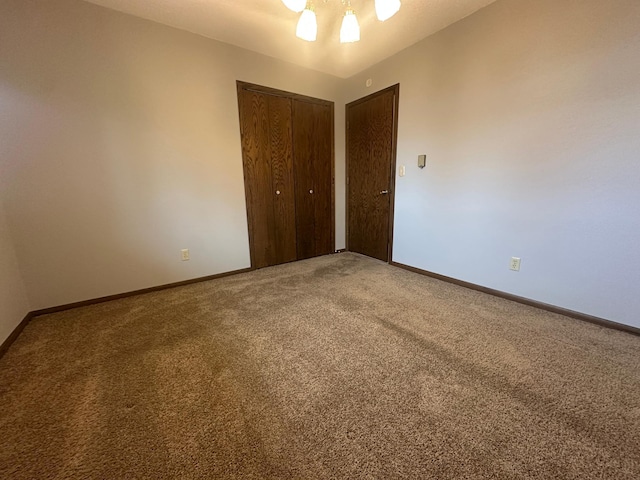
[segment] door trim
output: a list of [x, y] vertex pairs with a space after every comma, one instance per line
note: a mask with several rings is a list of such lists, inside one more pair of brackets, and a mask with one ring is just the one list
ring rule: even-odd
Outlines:
[[334, 102], [317, 98], [294, 93], [269, 87], [237, 80], [236, 82], [238, 90], [242, 89], [253, 92], [257, 92], [269, 95], [278, 96], [310, 103], [333, 106]]
[[242, 120], [240, 115], [242, 111], [242, 91], [258, 92], [263, 94], [284, 97], [288, 99], [329, 106], [331, 118], [331, 211], [331, 229], [330, 236], [334, 251], [335, 249], [335, 103], [330, 101], [298, 94], [238, 80], [236, 80], [238, 108], [238, 117], [240, 133], [240, 145], [243, 168], [243, 181], [245, 193], [245, 200], [247, 220], [251, 270], [255, 270], [253, 231], [250, 219], [253, 218], [250, 203], [247, 196], [248, 192], [247, 178], [246, 174], [245, 165], [246, 161], [243, 146], [243, 138]]
[[345, 175], [346, 179], [345, 204], [346, 209], [345, 216], [346, 221], [345, 230], [345, 246], [347, 251], [350, 251], [349, 246], [349, 139], [349, 112], [351, 108], [374, 98], [392, 91], [394, 95], [393, 112], [392, 151], [390, 178], [390, 185], [391, 193], [390, 197], [389, 220], [388, 264], [392, 264], [394, 219], [395, 209], [395, 189], [397, 149], [398, 120], [399, 102], [399, 89], [400, 85], [399, 83], [361, 98], [349, 103], [345, 107]]

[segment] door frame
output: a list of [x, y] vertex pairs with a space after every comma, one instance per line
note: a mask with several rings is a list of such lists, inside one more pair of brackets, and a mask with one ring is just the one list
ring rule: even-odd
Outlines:
[[[332, 248], [335, 250], [335, 106], [334, 102], [313, 97], [307, 96], [273, 88], [238, 80], [236, 80], [238, 108], [238, 117], [240, 133], [240, 145], [243, 168], [243, 182], [244, 186], [250, 256], [250, 269], [255, 270], [253, 231], [250, 219], [252, 218], [252, 207], [248, 199], [248, 190], [246, 170], [246, 161], [243, 146], [243, 134], [244, 136], [242, 121], [240, 116], [242, 111], [242, 90], [247, 91], [288, 98], [288, 99], [329, 106], [331, 117], [331, 232], [330, 232]], [[292, 154], [295, 155], [295, 149]]]
[[391, 155], [390, 180], [390, 187], [391, 193], [390, 197], [389, 220], [388, 263], [392, 264], [394, 219], [395, 205], [395, 189], [397, 146], [398, 120], [399, 98], [399, 89], [400, 85], [399, 83], [386, 88], [346, 104], [345, 109], [345, 172], [346, 182], [345, 203], [346, 209], [345, 216], [346, 220], [345, 231], [346, 236], [345, 241], [345, 249], [349, 252], [349, 208], [350, 204], [349, 191], [349, 113], [351, 108], [374, 98], [392, 91], [394, 95], [393, 108], [393, 122]]

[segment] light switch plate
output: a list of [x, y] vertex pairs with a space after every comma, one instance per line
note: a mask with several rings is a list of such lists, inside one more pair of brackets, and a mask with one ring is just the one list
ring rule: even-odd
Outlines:
[[426, 155], [419, 155], [418, 158], [418, 167], [420, 168], [424, 168], [426, 165]]
[[406, 172], [406, 169], [404, 165], [401, 165], [399, 171], [399, 176], [401, 177], [405, 176]]

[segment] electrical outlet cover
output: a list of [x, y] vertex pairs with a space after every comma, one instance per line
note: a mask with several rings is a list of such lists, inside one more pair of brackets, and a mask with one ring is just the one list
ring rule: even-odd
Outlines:
[[512, 257], [510, 263], [510, 269], [514, 271], [518, 271], [520, 270], [520, 266], [521, 260], [519, 257]]

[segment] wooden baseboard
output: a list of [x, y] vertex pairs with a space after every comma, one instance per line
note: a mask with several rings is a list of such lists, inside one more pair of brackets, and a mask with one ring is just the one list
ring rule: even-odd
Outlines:
[[582, 313], [511, 294], [501, 291], [485, 287], [479, 285], [438, 274], [400, 263], [391, 261], [391, 265], [416, 273], [467, 288], [537, 308], [605, 327], [637, 335], [640, 335], [640, 329], [635, 327]]
[[23, 319], [15, 328], [7, 338], [0, 346], [0, 360], [9, 348], [22, 332], [26, 326], [29, 322], [34, 316], [33, 312], [28, 312]]
[[129, 297], [168, 289], [221, 278], [248, 272], [253, 270], [252, 267], [238, 270], [191, 279], [147, 288], [123, 293], [106, 296], [93, 299], [61, 305], [38, 310], [32, 312], [34, 317], [47, 314], [56, 313], [67, 310], [96, 304], [120, 299]]
[[[605, 327], [633, 334], [640, 335], [640, 329], [635, 327], [578, 312], [496, 290], [424, 270], [397, 262], [391, 261], [390, 265], [409, 271], [467, 288], [516, 302]], [[237, 270], [143, 289], [71, 303], [29, 312], [0, 346], [0, 359], [2, 357], [21, 333], [32, 318], [42, 315], [49, 314], [124, 298], [221, 278], [248, 272], [254, 269], [246, 268]], [[342, 249], [335, 252], [340, 253], [348, 250]]]
[[29, 312], [3, 343], [0, 347], [0, 359], [17, 338], [32, 318], [42, 315], [50, 314], [77, 308], [120, 299], [153, 292], [221, 278], [248, 272], [254, 270], [251, 268], [246, 268], [233, 271], [201, 277], [183, 281], [171, 283], [138, 290], [117, 294], [52, 307]]

